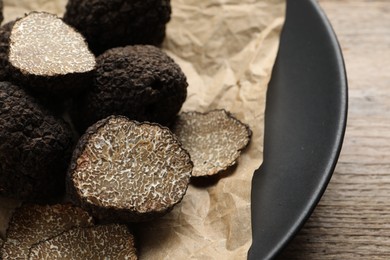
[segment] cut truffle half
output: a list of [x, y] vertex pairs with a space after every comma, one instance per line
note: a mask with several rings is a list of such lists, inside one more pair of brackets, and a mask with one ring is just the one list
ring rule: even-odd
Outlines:
[[93, 224], [91, 216], [85, 211], [70, 204], [40, 205], [26, 204], [16, 210], [12, 217], [7, 230], [6, 240], [1, 251], [1, 255], [3, 259], [28, 259], [29, 251], [32, 245], [51, 238], [75, 227], [85, 227], [90, 226]]
[[57, 117], [43, 107], [31, 96], [23, 89], [9, 82], [0, 82], [0, 195], [3, 196], [27, 200], [44, 199], [57, 197], [63, 195], [65, 191], [65, 177], [70, 159], [73, 146], [73, 134], [71, 128], [61, 118]]
[[81, 138], [73, 155], [68, 177], [68, 190], [72, 200], [77, 204], [91, 211], [94, 216], [104, 221], [135, 222], [148, 220], [165, 214], [181, 201], [187, 190], [193, 166], [188, 153], [182, 148], [180, 143], [168, 128], [152, 123], [140, 123], [121, 116], [111, 116], [91, 126]]
[[59, 235], [51, 239], [38, 243], [31, 248], [28, 260], [29, 259], [113, 259], [122, 259], [135, 260], [137, 259], [136, 250], [134, 244], [134, 238], [125, 225], [112, 224], [110, 225], [103, 225], [85, 228], [75, 228]]
[[91, 89], [75, 103], [73, 118], [81, 133], [88, 127], [99, 120], [107, 117], [111, 115], [123, 115], [134, 120], [155, 122], [165, 125], [169, 125], [175, 118], [186, 98], [187, 94], [187, 82], [186, 77], [179, 66], [165, 53], [156, 47], [148, 45], [137, 45], [121, 48], [116, 48], [108, 50], [97, 58], [96, 74]]
[[165, 31], [166, 25], [170, 19], [171, 9], [170, 0], [117, 0], [113, 1], [99, 0], [69, 0], [67, 4], [64, 19], [67, 23], [76, 28], [85, 36], [92, 50], [98, 55], [108, 49], [127, 45], [142, 44], [161, 45], [165, 37]]
[[43, 12], [32, 12], [24, 17], [16, 21], [11, 31], [9, 47], [9, 54], [8, 58], [13, 80], [41, 95], [60, 97], [72, 94], [88, 87], [96, 64], [95, 57], [90, 51], [87, 44], [82, 35], [68, 25], [55, 15]]
[[194, 166], [192, 174], [194, 177], [214, 175], [222, 171], [235, 164], [243, 149], [248, 145], [252, 133], [248, 126], [244, 124], [234, 117], [228, 112], [224, 110], [214, 110], [206, 113], [194, 112], [185, 112], [180, 114], [173, 127], [173, 131], [182, 143], [184, 148], [190, 153]]

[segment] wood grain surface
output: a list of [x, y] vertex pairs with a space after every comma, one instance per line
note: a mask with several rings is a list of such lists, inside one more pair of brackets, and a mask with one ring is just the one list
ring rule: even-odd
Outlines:
[[279, 258], [286, 259], [390, 259], [390, 0], [318, 0], [321, 6], [332, 24], [341, 45], [345, 60], [349, 85], [349, 111], [346, 135], [338, 164], [328, 188], [314, 212], [304, 227], [286, 249]]

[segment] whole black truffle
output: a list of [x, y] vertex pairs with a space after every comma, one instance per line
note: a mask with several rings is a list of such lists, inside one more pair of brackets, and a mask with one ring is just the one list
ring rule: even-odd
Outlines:
[[55, 117], [48, 111], [44, 109], [30, 96], [22, 89], [8, 82], [0, 82], [0, 195], [28, 200], [45, 198], [62, 194], [64, 190], [64, 179], [71, 152], [72, 142], [72, 132], [68, 125], [61, 119]]
[[81, 132], [99, 120], [111, 115], [123, 115], [138, 121], [148, 121], [155, 122], [166, 125], [173, 121], [175, 117], [180, 110], [187, 96], [187, 81], [185, 76], [181, 69], [171, 58], [158, 48], [150, 45], [133, 45], [135, 46], [120, 47], [109, 50], [97, 57], [97, 62], [96, 73], [93, 85], [86, 95], [79, 99], [76, 103], [74, 114], [75, 122]]
[[69, 0], [66, 9], [64, 16], [64, 21], [76, 28], [86, 37], [90, 47], [95, 54], [99, 54], [110, 48], [136, 44], [143, 44], [160, 45], [164, 39], [165, 33], [166, 23], [170, 20], [171, 8], [169, 0], [113, 0], [109, 1], [103, 0]]

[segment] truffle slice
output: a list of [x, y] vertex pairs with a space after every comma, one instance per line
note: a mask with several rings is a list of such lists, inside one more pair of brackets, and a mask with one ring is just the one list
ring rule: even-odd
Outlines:
[[81, 132], [94, 123], [111, 115], [123, 115], [133, 120], [155, 122], [166, 125], [173, 121], [185, 100], [187, 95], [187, 81], [185, 75], [177, 64], [167, 55], [162, 51], [154, 46], [144, 45], [122, 47], [109, 50], [97, 58], [97, 62], [96, 75], [92, 87], [84, 97], [80, 98], [76, 104], [73, 115], [75, 122]]
[[192, 175], [195, 177], [202, 176], [207, 176], [216, 174], [235, 164], [242, 150], [248, 145], [251, 136], [251, 132], [248, 126], [242, 123], [225, 110], [215, 110], [207, 113], [191, 112], [181, 113], [178, 118], [173, 127], [173, 131], [182, 143], [184, 148], [190, 153], [194, 166]]
[[91, 48], [95, 54], [99, 54], [110, 48], [138, 44], [142, 44], [161, 45], [165, 37], [165, 32], [166, 24], [170, 19], [171, 9], [170, 0], [131, 0], [133, 1], [123, 0], [109, 1], [103, 0], [69, 0], [66, 7], [66, 11], [64, 15], [64, 21], [76, 28], [85, 36]]
[[29, 258], [30, 260], [37, 259], [124, 259], [135, 260], [137, 259], [136, 250], [134, 246], [134, 238], [125, 225], [112, 224], [110, 225], [104, 225], [85, 228], [76, 228], [63, 233], [51, 239], [39, 243], [33, 246], [30, 251]]
[[22, 89], [8, 82], [0, 82], [0, 195], [10, 197], [29, 200], [49, 198], [62, 195], [65, 190], [65, 175], [71, 155], [71, 150], [73, 146], [73, 134], [71, 128], [60, 118], [58, 118], [38, 104], [34, 98], [30, 96]]
[[84, 227], [92, 225], [92, 218], [83, 210], [69, 204], [58, 204], [54, 205], [24, 205], [16, 210], [10, 222], [7, 232], [7, 237], [1, 252], [2, 259], [27, 259], [29, 251], [32, 245], [56, 236], [75, 227]]
[[113, 116], [102, 120], [90, 127], [81, 138], [73, 155], [68, 177], [68, 190], [73, 201], [92, 212], [95, 217], [105, 221], [133, 222], [149, 220], [167, 213], [173, 206], [181, 201], [187, 189], [193, 166], [189, 155], [181, 146], [177, 139], [168, 128], [152, 123], [140, 123], [121, 116]]
[[10, 69], [12, 69], [12, 76], [14, 80], [22, 85], [35, 91], [43, 95], [51, 95], [59, 97], [73, 93], [85, 88], [89, 85], [96, 63], [94, 55], [89, 50], [87, 44], [81, 35], [55, 15], [43, 12], [33, 12], [16, 21], [12, 29], [10, 37], [9, 56]]

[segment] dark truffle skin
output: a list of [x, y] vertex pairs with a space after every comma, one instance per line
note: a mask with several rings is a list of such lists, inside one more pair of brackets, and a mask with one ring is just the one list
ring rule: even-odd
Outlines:
[[30, 96], [22, 89], [8, 82], [0, 82], [0, 195], [10, 197], [29, 200], [42, 199], [62, 195], [64, 191], [65, 173], [70, 158], [72, 145], [72, 132], [68, 125], [61, 119], [55, 117], [49, 112], [36, 103], [36, 100]]
[[123, 115], [133, 120], [155, 122], [165, 125], [169, 125], [175, 118], [186, 98], [187, 94], [187, 81], [185, 76], [181, 69], [171, 58], [158, 48], [150, 45], [133, 45], [135, 46], [120, 47], [109, 50], [97, 57], [96, 75], [92, 87], [86, 95], [76, 101], [73, 114], [75, 123], [80, 132], [83, 132], [86, 128], [99, 120], [111, 115]]
[[99, 54], [111, 48], [129, 45], [140, 44], [161, 45], [165, 37], [165, 32], [166, 24], [170, 19], [171, 9], [170, 0], [113, 0], [109, 1], [103, 0], [69, 0], [66, 9], [64, 16], [64, 21], [76, 28], [85, 36], [91, 49], [95, 54]]
[[9, 44], [9, 40], [12, 28], [15, 22], [16, 21], [12, 21], [5, 24], [0, 27], [0, 81], [8, 81], [9, 79], [9, 65], [8, 58]]

